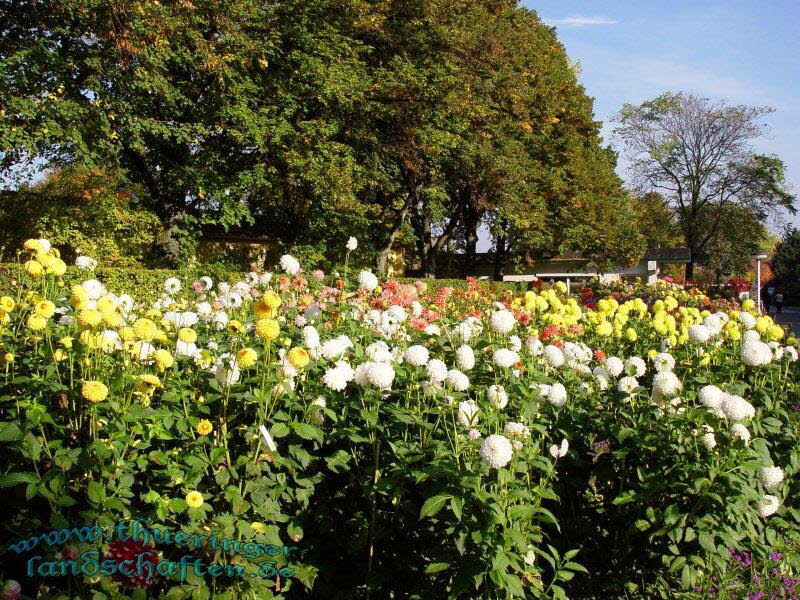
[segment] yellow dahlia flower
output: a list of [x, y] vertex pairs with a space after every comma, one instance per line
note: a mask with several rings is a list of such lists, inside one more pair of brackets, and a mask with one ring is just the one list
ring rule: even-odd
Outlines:
[[207, 435], [213, 431], [213, 426], [211, 422], [207, 419], [203, 419], [198, 422], [196, 429], [199, 435]]
[[258, 356], [255, 350], [246, 347], [238, 351], [237, 356], [237, 362], [241, 367], [246, 368], [253, 366], [256, 363]]
[[39, 331], [43, 329], [47, 326], [47, 319], [37, 314], [33, 314], [28, 317], [27, 322], [27, 327], [34, 331]]
[[152, 341], [158, 332], [158, 329], [155, 323], [149, 318], [139, 318], [134, 322], [133, 327], [136, 336], [143, 341], [148, 342]]
[[7, 313], [11, 312], [15, 308], [16, 304], [12, 298], [8, 296], [3, 296], [0, 300], [0, 310], [1, 310]]
[[186, 494], [185, 498], [187, 505], [191, 508], [199, 508], [204, 504], [204, 500], [201, 493], [197, 491], [191, 491]]
[[296, 369], [300, 370], [306, 367], [310, 360], [309, 353], [303, 347], [295, 347], [290, 350], [287, 355], [287, 359], [290, 365]]
[[106, 399], [108, 395], [108, 389], [106, 385], [101, 382], [89, 380], [91, 381], [84, 381], [81, 390], [82, 397], [91, 403], [99, 403]]
[[48, 300], [40, 300], [34, 305], [34, 309], [35, 313], [45, 318], [50, 318], [55, 312], [55, 304]]
[[267, 340], [275, 340], [280, 334], [280, 326], [277, 320], [271, 319], [261, 319], [255, 323], [255, 332], [260, 337]]
[[194, 343], [197, 339], [197, 335], [196, 331], [190, 328], [181, 328], [178, 332], [178, 339], [183, 342], [187, 344]]
[[38, 261], [34, 260], [28, 260], [24, 265], [25, 270], [34, 278], [41, 276], [43, 272], [43, 267]]
[[171, 353], [163, 349], [158, 349], [154, 354], [154, 360], [156, 365], [158, 369], [162, 371], [173, 366], [174, 362], [174, 358]]

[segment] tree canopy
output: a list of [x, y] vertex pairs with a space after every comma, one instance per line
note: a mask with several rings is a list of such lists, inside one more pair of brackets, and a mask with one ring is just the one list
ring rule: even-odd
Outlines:
[[498, 262], [530, 258], [549, 250], [578, 250], [600, 263], [632, 262], [643, 249], [642, 240], [627, 221], [628, 206], [612, 153], [602, 147], [592, 107], [556, 34], [532, 12], [509, 0], [315, 1], [204, 0], [171, 2], [73, 0], [25, 2], [0, 0], [0, 167], [8, 169], [33, 160], [51, 166], [98, 167], [142, 191], [141, 206], [158, 216], [166, 233], [160, 248], [164, 263], [177, 263], [193, 254], [195, 242], [204, 231], [248, 232], [277, 238], [280, 248], [338, 261], [350, 234], [361, 238], [366, 255], [381, 269], [391, 249], [398, 246], [414, 247], [424, 274], [434, 274], [437, 254], [450, 242], [463, 244], [467, 270], [474, 256], [478, 227], [487, 224], [496, 240]]

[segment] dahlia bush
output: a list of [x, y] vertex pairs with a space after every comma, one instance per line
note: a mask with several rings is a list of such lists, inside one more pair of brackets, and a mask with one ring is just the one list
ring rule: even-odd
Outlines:
[[[13, 287], [0, 291], [3, 374], [0, 402], [0, 487], [4, 488], [6, 511], [2, 520], [3, 598], [471, 598], [744, 597], [765, 592], [797, 598], [799, 490], [797, 341], [768, 317], [756, 314], [752, 301], [711, 312], [697, 295], [669, 285], [635, 298], [569, 296], [560, 284], [514, 295], [506, 289], [491, 295], [472, 281], [464, 291], [444, 287], [428, 295], [425, 283], [381, 282], [367, 270], [348, 278], [326, 275], [284, 255], [275, 273], [252, 273], [236, 284], [168, 279], [155, 303], [138, 303], [135, 289], [108, 289], [96, 278], [68, 287], [60, 278], [67, 267], [46, 240], [27, 241]], [[96, 526], [94, 539], [70, 537], [72, 528]], [[102, 562], [103, 572], [57, 565]], [[161, 529], [160, 537], [135, 536], [138, 528]], [[121, 566], [141, 563], [144, 568], [132, 573]], [[187, 561], [202, 568], [177, 569]]]

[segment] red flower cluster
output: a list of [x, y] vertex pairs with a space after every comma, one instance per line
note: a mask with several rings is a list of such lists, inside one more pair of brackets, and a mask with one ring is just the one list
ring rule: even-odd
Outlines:
[[[139, 555], [150, 551], [150, 556], [144, 557], [140, 560], [152, 563], [152, 573], [157, 573], [156, 568], [158, 561], [153, 548], [142, 544], [134, 540], [120, 541], [116, 540], [109, 543], [109, 551], [106, 558], [113, 559], [118, 566], [125, 561], [131, 561], [135, 564]], [[132, 574], [127, 576], [118, 572], [114, 574], [113, 578], [118, 581], [122, 582], [124, 586], [129, 588], [136, 587], [145, 587], [154, 582], [151, 578], [148, 582], [147, 575], [150, 569], [129, 569]]]

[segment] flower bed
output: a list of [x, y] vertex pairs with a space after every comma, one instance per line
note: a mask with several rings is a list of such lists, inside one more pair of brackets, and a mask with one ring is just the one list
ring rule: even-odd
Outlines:
[[201, 278], [188, 287], [172, 276], [155, 303], [137, 304], [136, 293], [113, 295], [96, 278], [64, 286], [64, 264], [45, 240], [30, 240], [14, 286], [0, 300], [4, 369], [0, 410], [0, 483], [6, 495], [4, 597], [79, 598], [239, 598], [450, 598], [745, 597], [779, 593], [792, 598], [798, 567], [798, 439], [797, 342], [745, 300], [740, 311], [708, 312], [677, 290], [662, 289], [656, 299], [596, 297], [589, 308], [557, 287], [525, 292], [476, 284], [427, 290], [425, 283], [386, 282], [382, 287], [370, 272], [333, 281], [285, 256], [279, 274], [251, 274], [234, 285]]

